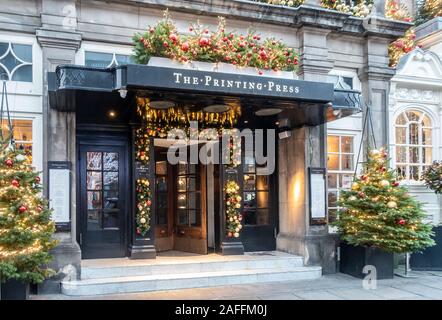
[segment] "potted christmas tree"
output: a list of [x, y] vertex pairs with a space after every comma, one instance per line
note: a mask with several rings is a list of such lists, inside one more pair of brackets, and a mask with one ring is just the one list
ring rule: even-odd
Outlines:
[[340, 271], [361, 278], [365, 277], [363, 271], [364, 267], [370, 265], [375, 267], [377, 279], [393, 278], [393, 253], [408, 253], [420, 251], [426, 247], [434, 245], [432, 238], [432, 226], [423, 222], [425, 215], [420, 202], [410, 196], [406, 188], [400, 185], [396, 178], [396, 172], [388, 168], [388, 156], [385, 149], [369, 151], [362, 175], [356, 178], [350, 190], [342, 190], [339, 202], [340, 207], [339, 218], [334, 224], [338, 228], [342, 241], [340, 247]]
[[51, 218], [51, 210], [49, 210], [47, 201], [41, 197], [41, 187], [39, 173], [34, 171], [29, 159], [22, 150], [16, 150], [14, 144], [7, 140], [0, 139], [0, 266], [1, 300], [18, 300], [27, 299], [29, 291], [29, 283], [41, 283], [45, 278], [51, 275], [52, 271], [45, 267], [51, 258], [49, 252], [57, 243], [52, 238], [55, 228]]

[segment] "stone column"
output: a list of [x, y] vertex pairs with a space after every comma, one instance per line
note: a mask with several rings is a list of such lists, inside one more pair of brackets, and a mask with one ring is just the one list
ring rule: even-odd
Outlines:
[[[366, 130], [364, 137], [364, 145], [367, 146], [368, 140], [373, 146], [373, 136], [377, 147], [384, 146], [388, 146], [389, 141], [388, 136], [388, 128], [389, 124], [388, 109], [389, 81], [394, 74], [394, 70], [388, 67], [389, 62], [388, 49], [389, 39], [373, 36], [368, 36], [364, 46], [364, 67], [358, 71], [362, 86], [362, 95], [366, 103], [371, 109], [372, 120], [373, 126], [373, 130]], [[366, 107], [363, 112], [365, 118], [366, 112]]]
[[[336, 273], [336, 236], [328, 234], [328, 226], [310, 226], [308, 171], [308, 167], [326, 167], [325, 151], [326, 147], [326, 125], [314, 127], [306, 127], [293, 130], [290, 137], [279, 141], [279, 190], [280, 194], [279, 211], [280, 232], [277, 238], [277, 249], [304, 256], [306, 265], [322, 265], [324, 273]], [[333, 62], [328, 59], [327, 38], [328, 32], [322, 29], [303, 27], [298, 32], [300, 40], [300, 69], [299, 76], [305, 80], [324, 82], [329, 72], [333, 67]]]
[[75, 179], [76, 165], [76, 136], [75, 113], [71, 112], [60, 112], [53, 109], [49, 106], [47, 82], [47, 73], [55, 71], [56, 66], [63, 64], [70, 64], [75, 62], [75, 54], [80, 45], [81, 39], [81, 34], [75, 32], [76, 20], [71, 17], [66, 17], [66, 13], [72, 15], [72, 11], [75, 7], [75, 1], [63, 1], [43, 0], [42, 5], [42, 27], [36, 30], [36, 36], [42, 49], [43, 57], [43, 75], [44, 79], [43, 102], [43, 136], [44, 194], [48, 196], [48, 161], [71, 161], [71, 230], [66, 232], [58, 232], [54, 235], [61, 242], [52, 252], [53, 260], [50, 266], [57, 272], [56, 276], [40, 285], [39, 290], [43, 292], [59, 292], [60, 281], [64, 279], [76, 279], [80, 277], [81, 257], [81, 251], [76, 239], [76, 183]]

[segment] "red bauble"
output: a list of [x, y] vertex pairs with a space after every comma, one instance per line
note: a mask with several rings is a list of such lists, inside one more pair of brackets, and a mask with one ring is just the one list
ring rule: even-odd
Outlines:
[[35, 181], [36, 183], [40, 183], [41, 180], [39, 176], [37, 176], [36, 178], [35, 176]]
[[141, 234], [141, 230], [142, 229], [138, 228], [137, 227], [136, 232], [139, 236]]
[[383, 172], [387, 171], [386, 170], [386, 168], [384, 167], [382, 167], [379, 169]]
[[398, 222], [399, 225], [405, 225], [406, 223], [406, 221], [404, 219], [400, 219]]
[[394, 181], [393, 183], [392, 181], [392, 185], [395, 187], [399, 186], [399, 182], [398, 181]]
[[175, 34], [171, 34], [170, 33], [169, 38], [173, 43], [176, 43], [178, 39], [177, 35]]
[[20, 185], [19, 181], [15, 179], [14, 178], [11, 182], [11, 185], [15, 187], [19, 187]]
[[164, 47], [168, 47], [169, 45], [167, 41], [164, 41], [163, 44]]
[[27, 211], [27, 207], [25, 206], [20, 206], [18, 210], [19, 210], [20, 213], [25, 213], [23, 212]]
[[149, 206], [151, 205], [151, 200], [147, 200], [146, 204]]
[[233, 237], [233, 233], [232, 232], [228, 232], [228, 237]]
[[365, 196], [366, 196], [364, 192], [359, 192], [358, 194], [360, 198], [365, 198]]
[[366, 175], [362, 175], [361, 178], [361, 180], [365, 181], [367, 178], [367, 176]]
[[188, 42], [184, 42], [181, 46], [181, 49], [185, 52], [187, 52], [189, 49], [189, 44]]
[[38, 206], [37, 209], [38, 212], [42, 212], [43, 211], [43, 207], [42, 206]]
[[203, 37], [199, 39], [199, 44], [201, 47], [205, 47], [205, 46], [209, 45], [210, 41], [208, 38]]
[[10, 167], [14, 166], [13, 165], [13, 161], [11, 159], [7, 159], [5, 162], [6, 165]]

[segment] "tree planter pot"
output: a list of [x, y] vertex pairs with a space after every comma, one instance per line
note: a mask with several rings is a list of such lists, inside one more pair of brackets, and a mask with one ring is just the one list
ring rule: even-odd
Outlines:
[[187, 63], [182, 63], [172, 59], [161, 57], [151, 57], [148, 62], [148, 66], [166, 67], [170, 68], [183, 69], [195, 70], [213, 72], [217, 72], [258, 76], [260, 71], [263, 74], [259, 75], [263, 77], [268, 77], [290, 79], [297, 79], [295, 72], [289, 71], [284, 71], [262, 70], [252, 67], [239, 67], [232, 64], [221, 62], [214, 63], [210, 62], [194, 61], [190, 61]]
[[[341, 241], [340, 248], [340, 272], [354, 276], [361, 279], [366, 277], [367, 273], [363, 273], [364, 267], [368, 265], [374, 266], [376, 269], [376, 279], [391, 279], [394, 275], [394, 261], [393, 254], [374, 247], [369, 247], [353, 246]], [[371, 269], [369, 273], [372, 273]]]
[[442, 271], [442, 226], [438, 226], [433, 228], [434, 234], [435, 232], [434, 240], [437, 244], [435, 246], [427, 248], [421, 253], [413, 253], [410, 258], [410, 266], [412, 270]]
[[10, 279], [3, 283], [1, 283], [1, 300], [27, 300], [29, 297], [29, 287], [30, 289], [29, 283], [23, 283], [23, 282], [12, 279]]

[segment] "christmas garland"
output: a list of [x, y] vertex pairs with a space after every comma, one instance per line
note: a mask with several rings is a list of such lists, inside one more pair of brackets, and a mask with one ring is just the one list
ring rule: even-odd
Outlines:
[[242, 199], [239, 193], [240, 188], [236, 181], [232, 180], [228, 180], [225, 187], [226, 195], [226, 227], [227, 237], [232, 238], [232, 237], [239, 238], [242, 227], [241, 220], [242, 222], [242, 215], [238, 212], [241, 207], [241, 201]]
[[390, 59], [390, 64], [389, 62], [390, 67], [395, 67], [398, 63], [402, 56], [408, 53], [417, 47], [415, 40], [416, 37], [414, 29], [410, 29], [406, 31], [404, 36], [396, 40], [390, 44], [388, 48], [388, 52]]
[[[148, 178], [141, 178], [136, 181], [137, 212], [136, 215], [136, 234], [143, 236], [148, 232], [150, 228], [151, 206], [151, 192]], [[150, 142], [146, 127], [142, 127], [136, 131], [135, 143], [136, 151], [136, 160], [144, 164], [145, 165], [149, 165]]]
[[217, 31], [212, 31], [198, 23], [188, 28], [191, 34], [180, 35], [167, 10], [164, 14], [164, 19], [158, 22], [156, 26], [150, 27], [143, 33], [136, 33], [133, 38], [134, 46], [134, 58], [137, 63], [146, 64], [152, 56], [167, 57], [185, 63], [191, 61], [224, 62], [243, 67], [255, 67], [261, 75], [261, 70], [288, 71], [296, 71], [298, 63], [298, 56], [297, 52], [280, 41], [273, 38], [268, 38], [261, 41], [261, 37], [250, 30], [244, 35], [240, 35], [226, 31], [224, 18], [220, 17]]
[[431, 166], [428, 167], [424, 172], [422, 177], [427, 187], [432, 190], [437, 194], [438, 194], [442, 193], [442, 161], [434, 161]]
[[256, 2], [261, 2], [274, 5], [278, 5], [292, 7], [297, 7], [304, 3], [304, 0], [252, 0]]
[[365, 17], [369, 15], [373, 6], [373, 0], [356, 0], [353, 6], [353, 1], [339, 0], [321, 0], [321, 6], [328, 9], [334, 10], [345, 13], [351, 14], [357, 17]]

